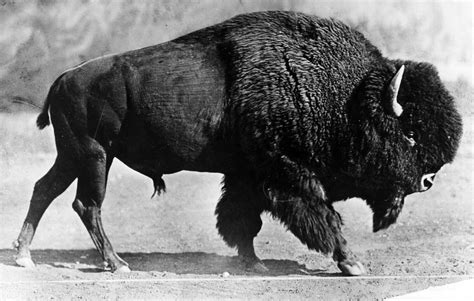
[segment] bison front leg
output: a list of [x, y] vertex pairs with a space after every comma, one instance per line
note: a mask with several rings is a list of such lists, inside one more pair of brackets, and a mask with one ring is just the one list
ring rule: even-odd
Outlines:
[[336, 244], [333, 253], [333, 258], [339, 268], [344, 275], [351, 276], [358, 276], [366, 274], [366, 271], [364, 267], [355, 257], [347, 245], [347, 241], [345, 239], [342, 234], [341, 228], [342, 222], [340, 215], [334, 209], [331, 205], [329, 209], [333, 212], [327, 215], [328, 222], [336, 238]]
[[222, 195], [215, 212], [217, 216], [217, 226], [219, 233], [230, 247], [236, 247], [238, 250], [238, 256], [248, 270], [260, 273], [269, 271], [255, 253], [253, 242], [254, 238], [261, 229], [262, 223], [260, 216], [264, 208], [266, 201], [261, 190], [259, 191], [255, 182], [251, 181], [251, 178], [243, 175], [225, 175]]
[[102, 223], [101, 212], [101, 208], [105, 195], [107, 176], [112, 161], [112, 157], [106, 157], [106, 153], [103, 149], [96, 141], [91, 139], [84, 148], [88, 152], [84, 157], [82, 164], [82, 169], [78, 179], [78, 184], [76, 197], [73, 203], [73, 208], [78, 214], [89, 233], [92, 239], [94, 244], [104, 260], [110, 267], [112, 271], [129, 272], [128, 264], [117, 255], [105, 233]]
[[331, 204], [327, 204], [324, 200], [317, 196], [312, 197], [286, 196], [285, 199], [274, 198], [272, 214], [280, 219], [296, 237], [310, 249], [325, 253], [333, 253], [333, 258], [344, 275], [348, 275], [355, 276], [364, 274], [365, 270], [361, 264], [355, 260], [341, 232], [341, 226], [342, 222], [340, 216], [334, 209]]
[[364, 267], [360, 262], [356, 260], [354, 256], [350, 250], [347, 246], [345, 239], [341, 236], [342, 240], [336, 248], [333, 253], [333, 258], [336, 263], [338, 267], [344, 275], [351, 276], [358, 276], [366, 274], [366, 271]]

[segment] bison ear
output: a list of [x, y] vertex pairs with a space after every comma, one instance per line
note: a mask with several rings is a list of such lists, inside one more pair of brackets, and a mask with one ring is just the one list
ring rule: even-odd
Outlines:
[[404, 71], [405, 68], [403, 64], [398, 71], [392, 79], [389, 87], [388, 90], [390, 96], [391, 102], [391, 108], [393, 113], [396, 117], [400, 117], [403, 111], [403, 110], [402, 106], [398, 103], [397, 99], [400, 86]]

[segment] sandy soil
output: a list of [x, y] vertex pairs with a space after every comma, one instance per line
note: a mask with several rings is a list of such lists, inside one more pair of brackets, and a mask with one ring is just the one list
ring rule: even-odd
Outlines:
[[151, 181], [116, 162], [113, 166], [103, 212], [105, 228], [117, 251], [130, 265], [132, 272], [128, 274], [113, 274], [102, 269], [102, 264], [84, 227], [71, 207], [75, 191], [75, 183], [50, 206], [41, 222], [32, 246], [32, 255], [37, 264], [36, 269], [29, 270], [15, 266], [11, 244], [18, 234], [26, 212], [34, 183], [51, 165], [55, 157], [19, 155], [7, 163], [0, 180], [0, 298], [73, 299], [187, 298], [192, 299], [212, 298], [285, 299], [295, 298], [309, 299], [384, 298], [473, 277], [474, 252], [472, 219], [473, 179], [473, 149], [472, 120], [465, 120], [466, 131], [457, 160], [451, 165], [444, 167], [436, 178], [435, 186], [427, 192], [409, 196], [398, 223], [386, 231], [375, 234], [371, 233], [371, 213], [363, 201], [354, 199], [336, 204], [345, 221], [344, 232], [354, 252], [367, 268], [368, 277], [342, 277], [330, 258], [307, 250], [295, 237], [269, 216], [264, 216], [264, 226], [256, 241], [256, 251], [271, 271], [265, 275], [250, 274], [240, 267], [235, 259], [235, 251], [227, 247], [217, 234], [213, 212], [220, 193], [220, 175], [183, 172], [165, 177], [169, 191], [163, 196], [150, 199], [153, 190]]

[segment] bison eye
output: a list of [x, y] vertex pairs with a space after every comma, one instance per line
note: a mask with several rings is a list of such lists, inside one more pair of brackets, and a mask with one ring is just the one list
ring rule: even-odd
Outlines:
[[414, 139], [415, 135], [414, 132], [410, 130], [406, 133], [405, 138], [412, 147], [416, 144], [415, 137]]

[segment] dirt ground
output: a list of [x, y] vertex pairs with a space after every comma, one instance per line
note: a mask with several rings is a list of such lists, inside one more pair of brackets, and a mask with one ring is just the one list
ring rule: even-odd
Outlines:
[[[263, 216], [264, 225], [255, 243], [257, 252], [270, 270], [266, 275], [250, 274], [240, 267], [235, 258], [235, 251], [226, 246], [217, 233], [213, 211], [220, 193], [220, 175], [184, 172], [164, 177], [169, 191], [162, 196], [149, 199], [153, 191], [151, 180], [130, 170], [119, 162], [114, 162], [103, 212], [105, 229], [118, 253], [129, 263], [132, 270], [131, 274], [113, 274], [102, 269], [102, 264], [84, 227], [71, 207], [75, 191], [75, 183], [52, 204], [43, 217], [32, 245], [32, 255], [38, 267], [30, 270], [15, 266], [11, 243], [17, 236], [26, 213], [34, 182], [47, 171], [54, 159], [54, 155], [36, 156], [19, 154], [2, 165], [0, 184], [0, 299], [18, 298], [39, 299], [143, 299], [153, 298], [178, 299], [224, 299], [242, 298], [249, 299], [332, 299], [385, 298], [466, 279], [473, 278], [474, 251], [473, 236], [473, 153], [472, 112], [464, 112], [465, 132], [459, 154], [454, 163], [443, 168], [438, 175], [434, 187], [425, 193], [409, 196], [398, 223], [387, 230], [375, 234], [371, 232], [371, 212], [362, 200], [354, 199], [338, 203], [337, 208], [345, 220], [344, 233], [355, 254], [368, 270], [368, 275], [363, 277], [342, 277], [335, 265], [329, 257], [310, 251], [279, 223], [268, 216]], [[51, 140], [51, 128], [37, 134]], [[35, 115], [28, 116], [32, 132]]]

